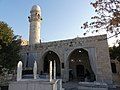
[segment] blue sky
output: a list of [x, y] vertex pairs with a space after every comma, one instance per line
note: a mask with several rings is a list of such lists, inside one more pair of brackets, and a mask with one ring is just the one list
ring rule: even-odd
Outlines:
[[[29, 35], [29, 27], [28, 16], [30, 15], [30, 11], [33, 5], [38, 5], [41, 7], [42, 13], [42, 19], [43, 17], [41, 32], [41, 38], [42, 42], [54, 41], [59, 40], [69, 39], [74, 38], [78, 36], [80, 37], [84, 37], [83, 34], [85, 31], [80, 28], [83, 22], [84, 23], [86, 21], [90, 21], [90, 17], [95, 15], [93, 7], [89, 4], [94, 0], [10, 0], [0, 0], [0, 12], [1, 10], [0, 17], [0, 21], [5, 21], [10, 26], [11, 26], [14, 31], [14, 34], [21, 35], [23, 39], [27, 39], [28, 41]], [[89, 35], [91, 35], [90, 33]]]

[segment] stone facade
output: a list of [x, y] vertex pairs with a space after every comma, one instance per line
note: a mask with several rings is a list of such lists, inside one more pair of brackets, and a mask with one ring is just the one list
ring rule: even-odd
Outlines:
[[[28, 65], [26, 66], [31, 67], [32, 67], [35, 60], [38, 62], [38, 72], [41, 73], [39, 72], [43, 71], [44, 65], [43, 67], [44, 61], [44, 59], [47, 52], [51, 51], [57, 54], [59, 58], [60, 62], [61, 78], [62, 76], [63, 81], [68, 81], [69, 79], [69, 56], [72, 52], [73, 51], [77, 49], [81, 49], [81, 48], [87, 51], [88, 52], [90, 64], [93, 71], [95, 75], [96, 79], [96, 81], [109, 83], [110, 85], [112, 82], [112, 75], [110, 61], [108, 45], [107, 40], [106, 41], [107, 36], [105, 35], [101, 35], [99, 36], [95, 36], [80, 38], [79, 37], [72, 39], [58, 41], [42, 43], [33, 45], [27, 45], [22, 47], [21, 53], [22, 59], [24, 63], [24, 66], [25, 68], [27, 63]], [[64, 68], [62, 68], [62, 64], [64, 64]]]

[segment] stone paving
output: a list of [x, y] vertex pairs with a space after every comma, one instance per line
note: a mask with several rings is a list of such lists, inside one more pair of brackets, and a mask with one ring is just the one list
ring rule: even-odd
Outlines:
[[77, 81], [73, 81], [75, 82], [71, 82], [63, 83], [63, 88], [65, 88], [65, 90], [79, 90], [77, 89], [78, 85], [79, 85]]
[[[63, 83], [63, 88], [66, 90], [79, 90], [78, 87], [79, 86], [78, 81], [73, 81], [71, 82]], [[108, 90], [120, 90], [120, 87], [116, 88], [108, 88]]]

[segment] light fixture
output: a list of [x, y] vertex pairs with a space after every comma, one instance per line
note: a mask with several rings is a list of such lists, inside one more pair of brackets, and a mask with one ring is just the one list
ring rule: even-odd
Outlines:
[[77, 60], [80, 62], [81, 62], [81, 60]]
[[71, 63], [72, 62], [75, 60], [71, 59]]
[[49, 54], [51, 54], [51, 51], [49, 51]]
[[81, 52], [81, 50], [77, 51], [80, 52]]

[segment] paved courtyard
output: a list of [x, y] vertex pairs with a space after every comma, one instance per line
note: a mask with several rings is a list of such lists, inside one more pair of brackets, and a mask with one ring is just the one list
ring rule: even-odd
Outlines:
[[[65, 90], [78, 90], [77, 86], [78, 87], [79, 86], [78, 81], [73, 81], [71, 82], [63, 83], [63, 88], [65, 88]], [[110, 88], [107, 90], [120, 90], [120, 87], [116, 88]]]

